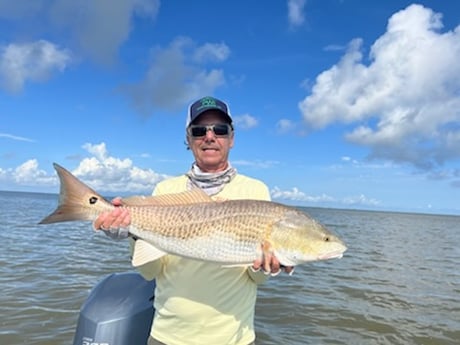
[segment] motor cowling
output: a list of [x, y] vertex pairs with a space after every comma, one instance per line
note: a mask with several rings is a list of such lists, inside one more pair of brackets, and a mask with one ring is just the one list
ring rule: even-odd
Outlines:
[[147, 344], [154, 313], [153, 302], [155, 285], [155, 281], [146, 281], [139, 273], [133, 272], [111, 274], [98, 283], [91, 291], [87, 299], [81, 308], [75, 333], [73, 345], [138, 345]]

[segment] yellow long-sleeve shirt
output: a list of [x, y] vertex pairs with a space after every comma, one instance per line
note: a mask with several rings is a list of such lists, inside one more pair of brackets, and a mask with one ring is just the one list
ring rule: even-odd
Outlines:
[[[220, 345], [246, 345], [254, 341], [255, 337], [254, 326], [254, 310], [256, 301], [257, 285], [265, 281], [268, 277], [262, 272], [254, 272], [250, 269], [241, 267], [223, 268], [220, 264], [208, 263], [184, 258], [172, 255], [167, 255], [157, 260], [150, 262], [137, 268], [146, 279], [156, 279], [156, 286], [154, 303], [155, 313], [151, 334], [157, 340], [169, 345], [203, 345], [207, 344]], [[247, 199], [270, 200], [268, 188], [260, 181], [238, 174], [214, 197], [224, 199]], [[152, 194], [157, 195], [182, 192], [186, 190], [187, 176], [181, 176], [160, 182]]]

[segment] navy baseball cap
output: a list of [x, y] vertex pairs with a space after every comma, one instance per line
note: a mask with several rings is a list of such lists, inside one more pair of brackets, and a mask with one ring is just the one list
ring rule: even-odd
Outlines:
[[208, 110], [217, 110], [223, 113], [227, 118], [228, 123], [232, 125], [232, 119], [228, 105], [224, 102], [218, 99], [213, 97], [208, 96], [200, 99], [196, 101], [189, 106], [186, 122], [186, 128], [188, 128], [192, 122], [198, 118], [201, 114]]

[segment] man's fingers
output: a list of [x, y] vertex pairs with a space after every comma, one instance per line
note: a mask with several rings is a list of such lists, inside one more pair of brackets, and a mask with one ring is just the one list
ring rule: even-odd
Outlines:
[[280, 271], [280, 263], [276, 257], [274, 256], [272, 256], [271, 265], [271, 273], [279, 273]]
[[114, 211], [101, 213], [98, 217], [93, 223], [93, 228], [96, 230], [107, 230], [120, 228], [129, 226], [131, 220], [129, 211], [126, 208], [118, 207], [113, 210]]
[[264, 271], [268, 273], [271, 272], [271, 266], [272, 254], [270, 253], [266, 253], [266, 255], [264, 255], [263, 267]]
[[124, 211], [120, 208], [118, 207], [108, 214], [102, 225], [104, 229], [119, 228], [120, 228], [123, 221], [122, 211]]
[[266, 274], [270, 274], [273, 276], [278, 275], [283, 270], [290, 275], [294, 270], [294, 266], [285, 266], [281, 264], [277, 257], [273, 254], [273, 250], [271, 244], [267, 241], [261, 245], [262, 256], [260, 259], [256, 259], [253, 263], [252, 268], [256, 271], [262, 269]]
[[283, 267], [284, 271], [289, 274], [290, 274], [294, 271], [294, 267], [292, 266], [287, 266]]
[[121, 208], [120, 221], [120, 227], [127, 227], [130, 225], [131, 221], [131, 219], [129, 211], [127, 209]]
[[104, 223], [108, 215], [108, 212], [104, 212], [99, 215], [93, 223], [93, 229], [97, 231], [98, 230], [102, 230], [103, 223]]
[[261, 269], [262, 265], [262, 260], [260, 259], [256, 259], [253, 263], [253, 268], [256, 272], [257, 271], [260, 269]]
[[117, 197], [115, 198], [111, 201], [114, 206], [122, 206], [123, 204], [122, 199], [121, 197]]

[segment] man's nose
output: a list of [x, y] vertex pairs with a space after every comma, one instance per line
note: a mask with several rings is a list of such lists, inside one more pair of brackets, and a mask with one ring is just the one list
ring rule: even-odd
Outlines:
[[210, 127], [208, 127], [206, 131], [205, 137], [209, 140], [209, 139], [213, 139], [215, 138], [215, 134], [213, 129]]

